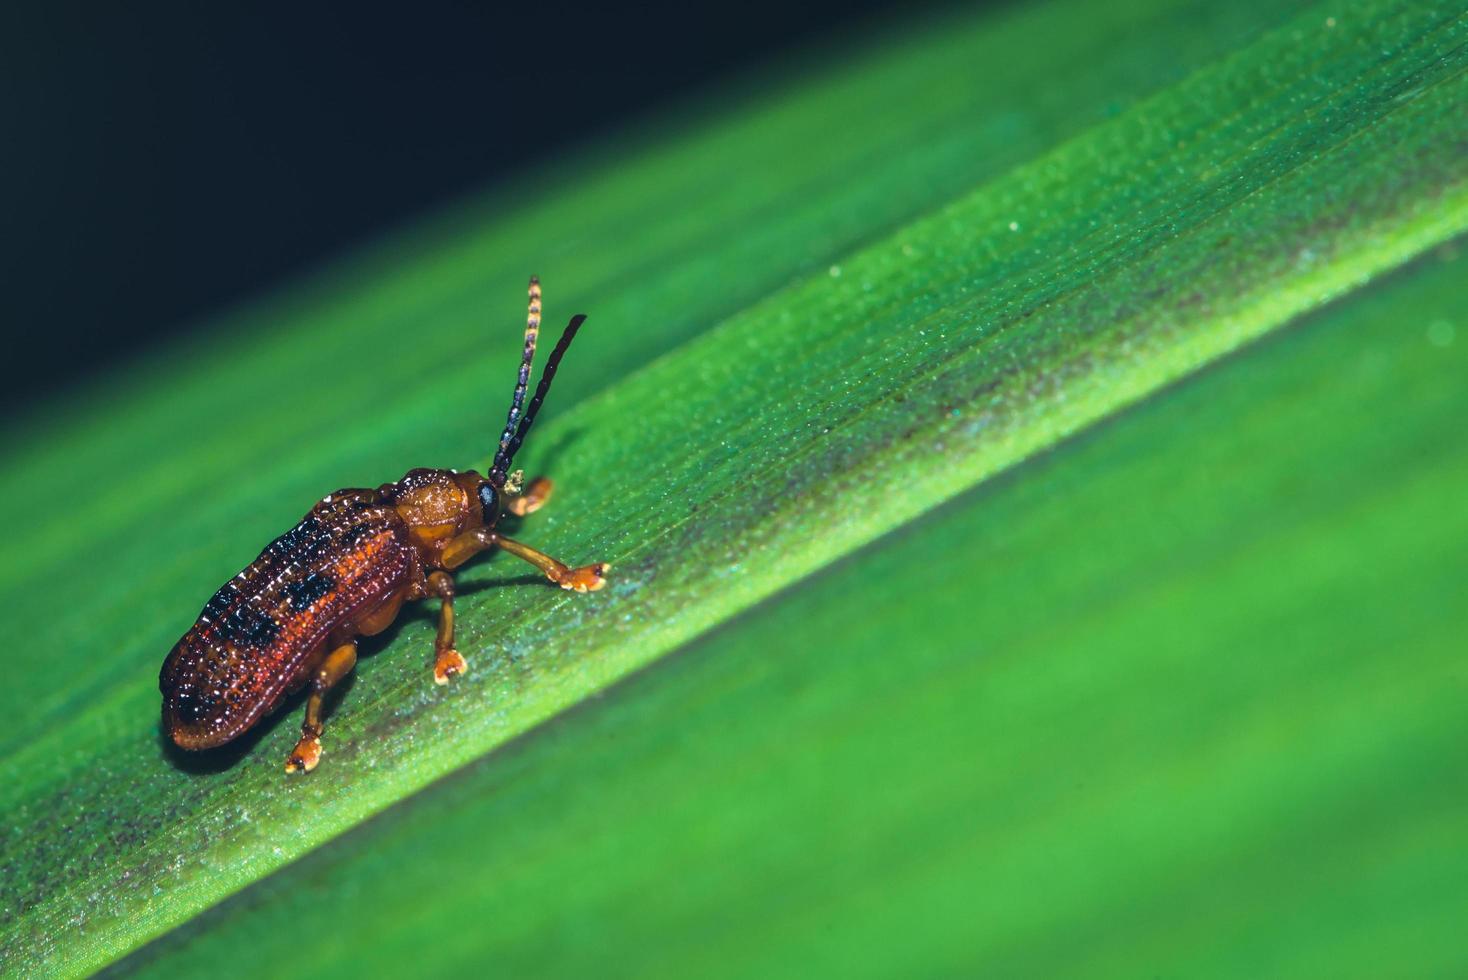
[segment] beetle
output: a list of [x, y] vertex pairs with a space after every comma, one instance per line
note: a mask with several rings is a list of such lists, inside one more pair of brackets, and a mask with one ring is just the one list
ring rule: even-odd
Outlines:
[[393, 622], [403, 603], [436, 596], [440, 601], [433, 679], [442, 686], [468, 668], [454, 644], [454, 570], [479, 552], [497, 547], [536, 566], [553, 584], [581, 593], [602, 588], [610, 567], [605, 561], [574, 568], [499, 532], [501, 515], [526, 516], [547, 503], [552, 482], [542, 477], [525, 484], [509, 467], [544, 401], [561, 360], [586, 317], [573, 316], [553, 350], [528, 405], [525, 400], [540, 327], [541, 291], [537, 277], [531, 277], [523, 352], [505, 426], [487, 475], [444, 469], [412, 469], [399, 480], [373, 489], [343, 489], [323, 497], [293, 528], [270, 543], [251, 564], [220, 588], [167, 656], [160, 673], [163, 727], [174, 743], [185, 750], [206, 750], [234, 740], [276, 710], [291, 694], [309, 687], [301, 736], [286, 761], [286, 772], [310, 772], [321, 761], [322, 699], [355, 667], [358, 637], [379, 633]]

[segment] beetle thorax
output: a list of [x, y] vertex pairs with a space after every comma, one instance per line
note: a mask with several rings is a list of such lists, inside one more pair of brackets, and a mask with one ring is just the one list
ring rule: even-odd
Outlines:
[[465, 483], [478, 483], [477, 478], [449, 470], [414, 469], [396, 483], [384, 485], [380, 490], [386, 502], [390, 503], [404, 523], [414, 544], [430, 553], [435, 553], [454, 536], [479, 525], [478, 508]]

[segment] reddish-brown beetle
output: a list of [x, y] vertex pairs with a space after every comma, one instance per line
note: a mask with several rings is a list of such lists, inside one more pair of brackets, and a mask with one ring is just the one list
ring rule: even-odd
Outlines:
[[442, 685], [467, 668], [454, 643], [454, 582], [449, 572], [479, 552], [496, 546], [531, 563], [562, 588], [582, 592], [601, 589], [609, 566], [601, 562], [574, 569], [495, 530], [503, 509], [519, 517], [537, 510], [550, 497], [551, 481], [540, 477], [522, 488], [508, 469], [544, 400], [560, 362], [585, 317], [574, 316], [555, 347], [528, 406], [525, 399], [540, 323], [539, 280], [531, 278], [523, 355], [507, 421], [489, 473], [414, 468], [399, 481], [371, 489], [344, 489], [323, 498], [294, 528], [271, 543], [256, 560], [216, 592], [164, 662], [160, 676], [164, 729], [182, 749], [203, 750], [232, 741], [280, 706], [289, 694], [310, 685], [301, 738], [287, 759], [286, 771], [312, 771], [321, 757], [322, 704], [325, 693], [352, 671], [356, 661], [356, 636], [376, 634], [391, 624], [404, 602], [436, 595], [442, 602], [435, 651], [434, 681]]

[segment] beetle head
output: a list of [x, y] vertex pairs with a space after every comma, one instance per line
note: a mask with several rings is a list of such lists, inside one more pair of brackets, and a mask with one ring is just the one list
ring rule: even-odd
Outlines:
[[480, 526], [493, 528], [497, 523], [501, 514], [502, 504], [502, 495], [499, 489], [495, 487], [493, 483], [486, 479], [479, 483], [476, 489], [476, 497], [478, 502]]

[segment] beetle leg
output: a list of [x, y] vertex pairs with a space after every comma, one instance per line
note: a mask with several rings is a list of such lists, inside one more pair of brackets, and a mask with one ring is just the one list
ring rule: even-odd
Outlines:
[[457, 567], [478, 552], [496, 545], [539, 568], [549, 580], [565, 589], [584, 593], [600, 589], [605, 583], [605, 577], [611, 566], [604, 562], [573, 568], [535, 549], [506, 537], [489, 528], [480, 528], [462, 534], [448, 542], [442, 551], [440, 561], [447, 568]]
[[580, 592], [596, 591], [604, 586], [606, 574], [611, 566], [603, 561], [576, 568], [571, 568], [558, 560], [535, 549], [509, 538], [496, 534], [492, 542], [504, 550], [534, 565], [542, 571], [548, 579], [564, 589]]
[[547, 477], [537, 477], [528, 484], [520, 495], [510, 498], [505, 507], [513, 516], [522, 517], [535, 512], [549, 500], [553, 489], [553, 482]]
[[495, 534], [492, 529], [482, 527], [461, 534], [449, 540], [445, 545], [441, 553], [439, 563], [444, 567], [450, 569], [458, 567], [475, 555], [494, 544]]
[[453, 605], [455, 593], [454, 582], [449, 573], [439, 570], [430, 574], [427, 579], [427, 591], [441, 599], [440, 617], [435, 645], [434, 681], [440, 685], [446, 685], [451, 678], [467, 671], [467, 663], [455, 648], [454, 635], [454, 610]]
[[351, 672], [356, 662], [356, 642], [349, 640], [332, 650], [322, 661], [311, 680], [311, 692], [308, 699], [301, 737], [286, 762], [287, 773], [300, 771], [311, 772], [319, 762], [322, 752], [320, 739], [323, 729], [321, 713], [325, 693]]

